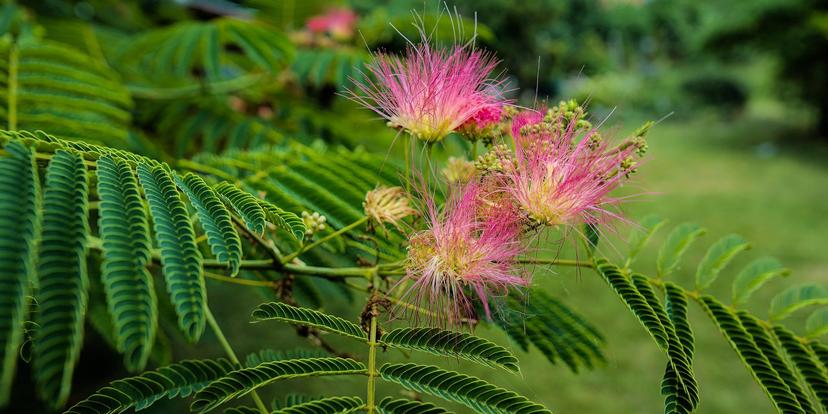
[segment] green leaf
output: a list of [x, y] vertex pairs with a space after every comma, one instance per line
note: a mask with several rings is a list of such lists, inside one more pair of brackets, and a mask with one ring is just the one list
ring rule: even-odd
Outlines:
[[774, 277], [781, 276], [786, 276], [790, 273], [777, 259], [769, 257], [765, 257], [756, 260], [747, 265], [737, 276], [733, 283], [733, 301], [734, 305], [740, 305], [746, 303], [752, 294], [768, 281]]
[[738, 311], [737, 315], [745, 330], [749, 333], [759, 349], [768, 360], [772, 367], [788, 387], [796, 398], [803, 410], [808, 413], [815, 413], [814, 409], [809, 399], [807, 392], [799, 385], [799, 380], [787, 361], [778, 349], [776, 345], [766, 330], [761, 324], [758, 319], [744, 311]]
[[264, 233], [266, 219], [266, 215], [257, 198], [243, 190], [228, 182], [222, 182], [214, 186], [215, 190], [225, 201], [231, 205], [234, 209], [245, 221], [249, 229], [259, 234]]
[[638, 227], [633, 230], [628, 240], [629, 250], [627, 262], [627, 267], [634, 262], [640, 252], [656, 232], [667, 223], [667, 220], [655, 215], [649, 215], [642, 219]]
[[144, 164], [138, 164], [138, 172], [151, 212], [168, 291], [178, 317], [179, 326], [190, 342], [197, 342], [204, 330], [206, 319], [204, 309], [206, 301], [206, 292], [203, 278], [202, 257], [196, 245], [194, 231], [186, 208], [169, 173], [164, 166], [151, 167]]
[[788, 355], [796, 366], [800, 373], [819, 401], [823, 410], [828, 410], [828, 372], [820, 363], [810, 350], [791, 332], [785, 328], [780, 326], [774, 326], [773, 330]]
[[621, 299], [638, 319], [655, 341], [660, 348], [666, 350], [668, 346], [668, 335], [655, 312], [646, 299], [630, 281], [626, 276], [624, 276], [616, 266], [609, 263], [606, 260], [600, 259], [596, 261], [596, 268], [601, 275], [605, 278]]
[[435, 366], [429, 366], [406, 363], [399, 364], [385, 364], [380, 369], [380, 375], [384, 379], [401, 385], [407, 389], [432, 395], [451, 401], [462, 404], [477, 412], [485, 414], [536, 414], [544, 413], [551, 414], [550, 410], [515, 393], [498, 387], [475, 377], [451, 371], [444, 370]]
[[806, 321], [806, 332], [809, 337], [819, 337], [828, 333], [828, 308], [822, 308], [813, 312]]
[[298, 404], [274, 411], [273, 414], [346, 414], [361, 411], [364, 403], [360, 398], [354, 397], [329, 397]]
[[213, 381], [232, 371], [235, 367], [232, 363], [224, 359], [214, 360], [187, 360], [144, 373], [138, 376], [117, 380], [102, 388], [92, 395], [71, 407], [65, 414], [117, 414], [133, 408], [137, 411], [147, 408], [162, 398], [184, 398], [200, 390]]
[[[132, 104], [129, 93], [120, 81], [117, 73], [92, 57], [67, 45], [40, 39], [24, 39], [15, 42], [11, 40], [0, 45], [0, 72], [7, 73], [12, 62], [17, 66], [16, 88], [17, 116], [17, 128], [35, 130], [41, 129], [60, 136], [78, 140], [94, 140], [113, 145], [124, 145], [128, 135]], [[8, 94], [12, 89], [6, 84], [10, 79], [4, 79], [4, 86], [0, 92], [0, 120], [6, 125]], [[13, 59], [10, 52], [12, 46], [17, 49], [17, 59]]]
[[0, 407], [7, 406], [23, 336], [23, 328], [27, 315], [31, 285], [36, 281], [34, 260], [36, 255], [36, 246], [40, 223], [39, 204], [39, 180], [33, 154], [31, 150], [18, 142], [12, 141], [3, 148], [6, 154], [0, 156], [0, 242], [0, 323], [0, 364]]
[[296, 324], [310, 326], [319, 329], [362, 340], [367, 340], [366, 333], [357, 325], [351, 322], [336, 316], [326, 314], [312, 309], [296, 307], [284, 303], [276, 302], [260, 304], [254, 311], [252, 315], [255, 321], [259, 321], [274, 320]]
[[230, 213], [215, 193], [200, 176], [188, 172], [183, 177], [175, 176], [179, 187], [188, 197], [190, 201], [195, 207], [207, 237], [212, 252], [219, 261], [227, 262], [231, 276], [237, 275], [242, 255], [241, 241], [232, 223]]
[[245, 367], [253, 367], [264, 362], [292, 359], [319, 358], [331, 356], [328, 352], [318, 348], [295, 348], [293, 349], [285, 350], [263, 349], [247, 355], [245, 359]]
[[[687, 364], [691, 364], [694, 351], [694, 337], [687, 316], [687, 298], [684, 290], [674, 284], [667, 282], [664, 287], [666, 292], [665, 299], [665, 311], [674, 328], [675, 334], [686, 358]], [[695, 394], [695, 403], [687, 392], [687, 388], [680, 383], [680, 377], [670, 361], [667, 366], [662, 382], [662, 393], [665, 397], [665, 413], [688, 413], [693, 411], [698, 401], [698, 393]]]
[[267, 201], [263, 200], [258, 200], [260, 205], [264, 210], [267, 216], [268, 221], [287, 232], [296, 240], [301, 242], [303, 240], [306, 229], [304, 221], [294, 213], [286, 211]]
[[659, 250], [657, 260], [657, 272], [660, 277], [665, 277], [670, 275], [677, 267], [681, 258], [693, 242], [707, 231], [694, 223], [684, 223], [677, 226], [668, 235], [666, 240]]
[[316, 358], [312, 359], [303, 359], [266, 362], [255, 367], [239, 369], [228, 373], [223, 377], [214, 381], [197, 393], [190, 409], [199, 413], [207, 412], [228, 401], [245, 395], [254, 390], [277, 381], [281, 380], [320, 376], [352, 375], [365, 373], [365, 368], [363, 364], [350, 359], [338, 358]]
[[151, 257], [151, 243], [148, 219], [141, 197], [137, 181], [128, 162], [108, 155], [97, 160], [98, 193], [100, 200], [98, 225], [103, 247], [103, 260], [101, 268], [101, 277], [104, 287], [108, 309], [113, 321], [116, 341], [118, 351], [124, 354], [124, 365], [132, 372], [139, 371], [144, 368], [150, 355], [157, 330], [157, 301], [152, 277], [146, 267]]
[[656, 296], [646, 277], [635, 273], [631, 278], [633, 285], [657, 316], [663, 330], [667, 336], [667, 342], [666, 353], [669, 359], [662, 382], [662, 392], [665, 396], [665, 412], [674, 412], [678, 413], [691, 412], [695, 409], [699, 401], [698, 386], [692, 368], [691, 358], [686, 354], [684, 342], [677, 336], [675, 328], [666, 310]]
[[600, 235], [598, 231], [598, 227], [594, 224], [589, 223], [585, 223], [584, 226], [585, 245], [590, 255], [592, 255], [597, 247], [600, 240]]
[[403, 399], [394, 399], [390, 397], [386, 397], [378, 404], [377, 408], [379, 414], [454, 414], [449, 411], [427, 402], [416, 401]]
[[740, 235], [732, 234], [722, 238], [711, 246], [700, 263], [697, 270], [696, 277], [696, 286], [699, 291], [708, 288], [716, 279], [723, 268], [739, 253], [750, 248], [750, 244], [744, 240]]
[[73, 373], [82, 347], [84, 322], [88, 298], [89, 283], [86, 265], [86, 241], [89, 230], [87, 219], [88, 207], [88, 191], [86, 169], [83, 160], [77, 154], [59, 150], [54, 154], [47, 170], [43, 201], [42, 233], [39, 254], [38, 272], [39, 288], [36, 294], [38, 306], [37, 320], [38, 328], [34, 336], [33, 351], [33, 371], [39, 395], [50, 407], [57, 409], [65, 404], [70, 394]]
[[705, 294], [700, 300], [711, 319], [716, 325], [740, 357], [757, 382], [765, 392], [778, 410], [785, 413], [805, 413], [790, 389], [772, 366], [753, 338], [745, 329], [734, 313], [711, 296]]
[[500, 367], [513, 372], [519, 372], [518, 362], [516, 357], [506, 349], [488, 340], [465, 333], [449, 331], [436, 328], [398, 328], [382, 335], [381, 342], [392, 347], [424, 351], [437, 355], [441, 355], [464, 359], [493, 367]]
[[828, 304], [828, 289], [820, 285], [812, 284], [804, 284], [806, 285], [793, 286], [786, 289], [778, 294], [772, 299], [769, 312], [769, 316], [774, 320], [780, 320], [788, 316], [798, 310], [809, 306], [816, 305]]

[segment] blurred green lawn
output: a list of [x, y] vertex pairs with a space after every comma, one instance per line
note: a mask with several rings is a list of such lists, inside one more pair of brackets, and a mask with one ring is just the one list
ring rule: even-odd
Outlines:
[[[794, 271], [790, 278], [771, 283], [753, 297], [749, 307], [763, 317], [772, 294], [791, 283], [826, 280], [828, 260], [824, 250], [828, 242], [828, 146], [799, 138], [778, 110], [759, 107], [737, 121], [728, 121], [712, 116], [699, 116], [693, 121], [664, 121], [649, 134], [650, 153], [647, 161], [625, 192], [647, 193], [625, 207], [626, 215], [635, 219], [653, 212], [670, 219], [672, 225], [691, 219], [710, 230], [690, 251], [673, 278], [685, 286], [691, 286], [695, 267], [706, 247], [720, 237], [734, 231], [752, 242], [753, 248], [736, 259], [722, 274], [711, 291], [728, 303], [732, 278], [742, 265], [759, 256], [774, 255]], [[575, 375], [560, 365], [550, 365], [535, 348], [527, 354], [515, 349], [521, 361], [521, 377], [457, 361], [442, 361], [442, 365], [457, 368], [523, 394], [560, 413], [655, 413], [663, 411], [659, 387], [665, 360], [644, 330], [600, 278], [590, 271], [564, 270], [557, 274], [547, 271], [535, 275], [535, 281], [587, 316], [607, 336], [608, 365]], [[727, 343], [702, 312], [691, 304], [691, 316], [697, 342], [696, 371], [701, 387], [700, 413], [771, 413], [775, 411]], [[245, 288], [211, 285], [211, 306], [241, 355], [253, 351], [264, 343], [279, 350], [304, 343], [290, 328], [276, 323], [238, 324], [259, 299]], [[364, 395], [364, 377], [349, 379], [321, 379], [280, 383], [265, 390], [270, 397], [296, 392], [320, 395]], [[657, 247], [668, 232], [666, 227], [654, 238], [637, 263], [637, 270], [652, 274]], [[626, 250], [622, 240], [604, 240], [601, 253], [618, 260]], [[206, 357], [222, 354], [212, 337], [192, 353]], [[332, 343], [362, 357], [364, 350], [347, 341], [329, 337]], [[503, 344], [509, 341], [497, 329], [482, 329], [478, 332]], [[359, 310], [341, 303], [336, 310], [355, 319]], [[398, 395], [399, 387], [380, 385], [380, 395]], [[382, 361], [406, 359], [397, 352], [379, 355]], [[626, 121], [617, 133], [634, 129], [640, 122]], [[417, 362], [437, 361], [418, 353]], [[793, 320], [793, 326], [801, 329], [801, 320]], [[629, 229], [618, 230], [624, 240]], [[455, 406], [459, 414], [467, 411]]]

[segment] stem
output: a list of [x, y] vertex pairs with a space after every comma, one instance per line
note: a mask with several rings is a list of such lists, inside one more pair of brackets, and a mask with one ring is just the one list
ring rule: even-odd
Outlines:
[[471, 142], [471, 161], [474, 162], [477, 158], [477, 140], [475, 140]]
[[431, 182], [432, 168], [432, 163], [431, 161], [433, 145], [432, 143], [426, 143], [426, 153], [424, 167], [425, 165], [425, 177], [426, 191], [429, 191], [430, 186]]
[[[207, 321], [217, 338], [228, 357], [234, 364], [241, 366], [240, 362], [234, 351], [224, 335], [208, 306], [205, 304], [204, 310]], [[261, 414], [270, 414], [264, 403], [254, 389], [250, 394]]]
[[295, 252], [287, 256], [283, 259], [283, 263], [288, 263], [303, 253], [312, 249], [329, 240], [353, 229], [366, 222], [368, 218], [366, 217], [362, 217], [356, 221], [324, 237], [318, 239], [312, 243], [304, 246]]
[[523, 264], [545, 264], [561, 266], [581, 267], [588, 268], [593, 268], [593, 263], [574, 260], [560, 259], [519, 259], [516, 263]]
[[273, 282], [267, 281], [252, 280], [246, 279], [229, 277], [208, 272], [204, 272], [205, 277], [215, 280], [223, 282], [235, 284], [248, 286], [267, 287], [274, 287], [275, 285]]
[[405, 174], [406, 192], [411, 193], [411, 182], [410, 177], [411, 173], [410, 152], [410, 134], [406, 133], [404, 135], [404, 148], [405, 170]]
[[375, 411], [375, 388], [376, 366], [377, 328], [377, 319], [375, 313], [376, 306], [372, 304], [372, 315], [371, 320], [369, 341], [368, 372], [368, 379], [366, 405], [368, 414], [373, 414]]
[[236, 225], [253, 241], [265, 249], [267, 253], [272, 259], [274, 263], [277, 263], [277, 269], [281, 268], [280, 264], [284, 262], [280, 251], [273, 245], [268, 243], [257, 234], [249, 229], [243, 221], [234, 215], [230, 217]]
[[18, 50], [16, 44], [12, 44], [9, 54], [8, 95], [8, 130], [17, 130], [17, 112], [18, 76]]

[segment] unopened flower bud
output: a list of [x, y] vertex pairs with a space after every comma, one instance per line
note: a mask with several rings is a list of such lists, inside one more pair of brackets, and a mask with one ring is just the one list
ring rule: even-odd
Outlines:
[[472, 179], [476, 172], [475, 164], [464, 159], [453, 157], [449, 157], [446, 167], [442, 171], [442, 173], [445, 177], [447, 182], [452, 183], [465, 183]]
[[309, 237], [316, 233], [321, 231], [326, 228], [326, 224], [327, 219], [324, 215], [320, 215], [318, 212], [310, 213], [303, 211], [301, 215], [306, 228], [305, 235], [307, 237]]

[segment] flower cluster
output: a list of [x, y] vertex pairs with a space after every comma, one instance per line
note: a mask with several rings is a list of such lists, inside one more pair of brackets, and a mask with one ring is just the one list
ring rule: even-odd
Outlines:
[[[427, 44], [411, 47], [403, 57], [381, 55], [369, 67], [376, 80], [363, 82], [353, 99], [380, 114], [394, 127], [401, 128], [429, 144], [439, 141], [452, 132], [458, 132], [472, 141], [482, 140], [489, 150], [472, 162], [452, 157], [443, 172], [449, 190], [444, 208], [438, 208], [432, 196], [424, 197], [420, 213], [424, 218], [425, 228], [410, 234], [405, 277], [402, 281], [408, 299], [427, 309], [431, 319], [441, 324], [457, 324], [475, 319], [479, 308], [491, 317], [491, 296], [505, 294], [530, 283], [519, 265], [519, 256], [528, 251], [532, 234], [546, 228], [567, 230], [585, 224], [599, 228], [621, 217], [614, 207], [622, 200], [609, 195], [636, 169], [636, 161], [646, 150], [645, 134], [649, 126], [645, 126], [630, 139], [613, 147], [587, 119], [585, 109], [575, 101], [565, 101], [551, 108], [519, 111], [500, 98], [497, 82], [488, 78], [496, 62], [488, 55], [467, 48], [435, 49]], [[508, 135], [512, 143], [496, 143]]]
[[329, 10], [323, 14], [311, 17], [306, 23], [306, 26], [309, 31], [316, 34], [328, 34], [335, 39], [342, 40], [346, 40], [353, 37], [358, 17], [354, 11], [346, 8], [336, 8]]

